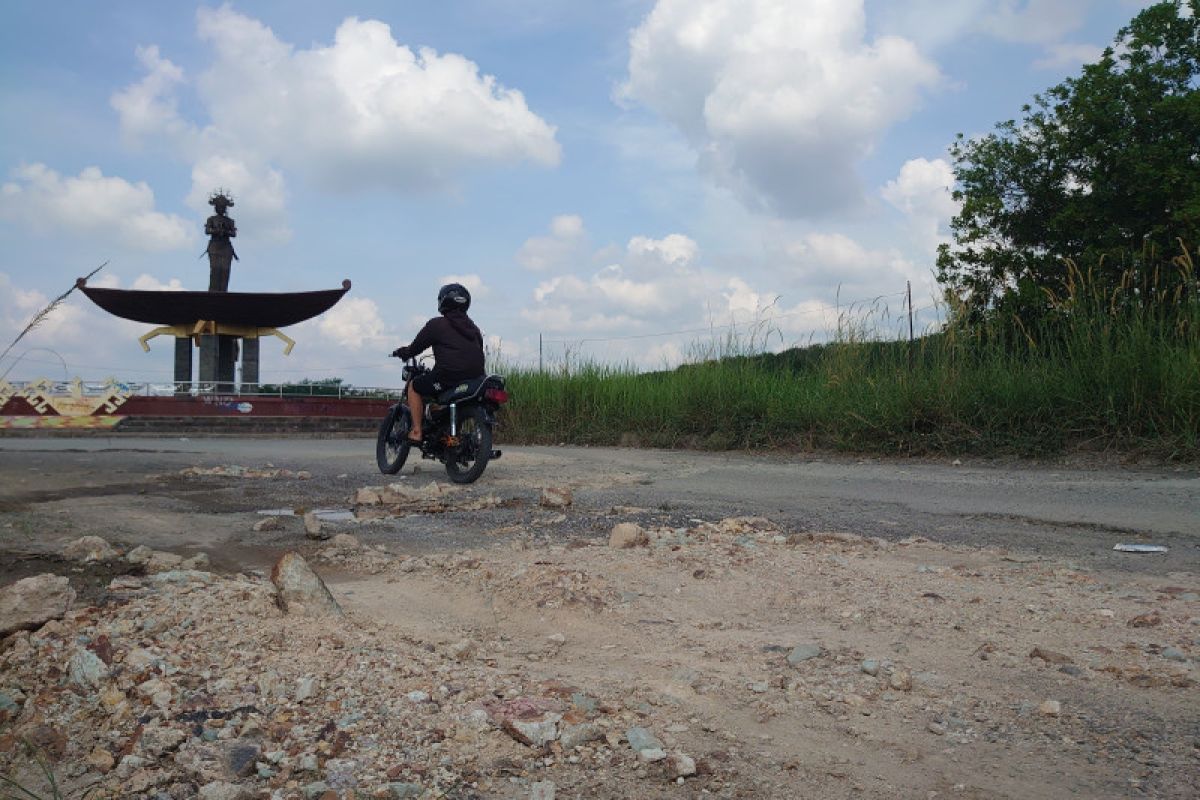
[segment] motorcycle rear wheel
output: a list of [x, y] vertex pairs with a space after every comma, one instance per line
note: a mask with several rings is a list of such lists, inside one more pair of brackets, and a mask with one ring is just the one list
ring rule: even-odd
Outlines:
[[492, 430], [484, 408], [477, 406], [462, 420], [458, 435], [461, 444], [456, 449], [446, 454], [445, 466], [448, 476], [454, 483], [463, 484], [472, 483], [480, 477], [486, 468], [492, 452]]
[[394, 475], [401, 470], [408, 456], [411, 446], [408, 441], [408, 435], [411, 428], [411, 413], [407, 406], [401, 403], [391, 408], [378, 429], [376, 453], [377, 463], [381, 473]]

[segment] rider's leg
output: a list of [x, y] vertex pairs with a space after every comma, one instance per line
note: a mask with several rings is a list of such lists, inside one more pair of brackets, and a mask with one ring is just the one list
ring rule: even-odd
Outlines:
[[409, 434], [409, 438], [416, 440], [422, 439], [423, 431], [423, 424], [424, 402], [422, 397], [410, 383], [408, 390], [408, 402], [412, 417], [412, 428]]

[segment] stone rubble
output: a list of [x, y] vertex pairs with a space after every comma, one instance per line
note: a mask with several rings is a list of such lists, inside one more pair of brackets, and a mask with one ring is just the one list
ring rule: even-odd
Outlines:
[[[292, 615], [299, 603], [310, 611], [329, 591], [294, 553], [277, 563], [272, 583], [243, 575], [227, 578], [196, 570], [176, 570], [143, 577], [122, 576], [109, 587], [115, 604], [75, 610], [33, 632], [17, 631], [0, 650], [3, 696], [12, 707], [10, 730], [0, 734], [0, 770], [35, 779], [17, 744], [22, 738], [40, 742], [66, 787], [91, 786], [94, 800], [122, 798], [257, 798], [444, 797], [456, 787], [499, 788], [511, 774], [533, 775], [558, 758], [605, 767], [622, 759], [639, 762], [606, 744], [605, 735], [626, 712], [562, 684], [538, 685], [518, 673], [488, 666], [471, 657], [478, 644], [455, 646], [443, 657], [417, 644], [383, 640], [367, 621]], [[696, 761], [648, 735], [643, 744], [657, 746], [662, 756], [643, 747], [640, 762], [663, 764], [659, 781], [696, 775]], [[527, 794], [554, 797], [555, 780], [531, 780]]]
[[88, 563], [98, 561], [108, 561], [119, 557], [120, 553], [101, 537], [92, 535], [79, 538], [65, 545], [62, 551], [62, 556], [66, 559], [83, 563]]
[[76, 596], [67, 577], [50, 574], [42, 574], [21, 579], [10, 585], [0, 589], [0, 636], [5, 636], [16, 631], [35, 629], [52, 620], [61, 619], [71, 607]]
[[[999, 567], [937, 562], [936, 549], [917, 536], [900, 545], [909, 557], [890, 572], [859, 573], [861, 563], [896, 546], [846, 533], [788, 533], [762, 517], [739, 517], [678, 527], [629, 524], [636, 548], [552, 545], [403, 557], [344, 533], [304, 549], [317, 561], [428, 586], [465, 588], [503, 613], [531, 620], [562, 610], [582, 613], [578, 628], [550, 618], [514, 653], [514, 642], [484, 626], [425, 641], [344, 613], [322, 581], [298, 554], [285, 554], [267, 580], [242, 575], [223, 579], [204, 570], [198, 556], [173, 562], [147, 547], [138, 560], [159, 570], [115, 579], [103, 607], [68, 610], [0, 642], [0, 771], [24, 768], [17, 737], [37, 743], [74, 787], [99, 781], [97, 798], [217, 798], [551, 797], [786, 796], [795, 785], [819, 786], [813, 796], [857, 796], [851, 763], [775, 765], [755, 737], [715, 714], [687, 717], [684, 707], [732, 707], [763, 726], [778, 718], [848, 743], [893, 737], [903, 759], [937, 752], [959, 754], [962, 746], [1090, 748], [1096, 758], [1134, 761], [1162, 744], [1128, 750], [1081, 707], [1080, 697], [1102, 690], [1182, 692], [1195, 686], [1195, 616], [1188, 586], [1123, 601], [1076, 570], [1014, 561]], [[590, 624], [655, 630], [693, 643], [702, 663], [726, 636], [752, 640], [727, 651], [719, 667], [670, 662], [652, 686], [616, 674], [605, 687], [581, 689], [537, 676], [531, 666], [563, 655], [586, 660]], [[791, 615], [777, 640], [745, 614], [688, 618], [674, 599], [681, 589], [745, 577], [737, 602]], [[1019, 696], [1007, 704], [925, 658], [930, 631], [947, 632], [958, 643], [950, 661], [986, 676], [1020, 674]], [[1056, 625], [1107, 626], [1132, 640], [1121, 649], [1064, 639]], [[994, 622], [993, 605], [1019, 595], [1023, 625]], [[902, 628], [903, 636], [855, 646], [848, 636], [889, 626]], [[465, 497], [453, 486], [413, 492], [414, 504]], [[400, 490], [368, 491], [366, 506], [390, 512]], [[1052, 605], [1051, 594], [1069, 589], [1088, 599], [1073, 606]]]

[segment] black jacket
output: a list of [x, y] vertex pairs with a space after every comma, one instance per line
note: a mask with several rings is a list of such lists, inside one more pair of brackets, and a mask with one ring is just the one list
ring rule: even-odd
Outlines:
[[435, 359], [435, 374], [447, 381], [457, 381], [475, 378], [485, 373], [483, 338], [478, 328], [463, 311], [451, 311], [445, 315], [430, 319], [406, 349], [409, 356], [415, 356], [432, 346]]

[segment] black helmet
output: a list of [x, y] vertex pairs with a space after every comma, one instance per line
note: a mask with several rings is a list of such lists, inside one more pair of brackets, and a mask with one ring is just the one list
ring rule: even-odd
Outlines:
[[438, 293], [438, 311], [443, 314], [451, 310], [467, 311], [470, 307], [471, 299], [469, 291], [462, 285], [458, 283], [451, 283], [441, 287]]

